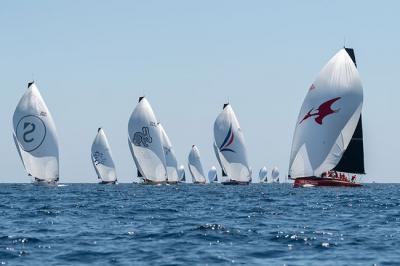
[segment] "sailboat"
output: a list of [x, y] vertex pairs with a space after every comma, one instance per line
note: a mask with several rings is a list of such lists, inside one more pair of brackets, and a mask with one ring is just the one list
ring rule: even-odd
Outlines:
[[268, 172], [266, 167], [265, 166], [261, 168], [259, 172], [259, 181], [262, 182], [267, 183], [268, 179], [267, 178], [267, 174]]
[[186, 181], [186, 177], [185, 170], [183, 165], [180, 165], [178, 169], [179, 182], [181, 183], [185, 183]]
[[300, 110], [294, 134], [291, 152], [288, 177], [294, 180], [294, 187], [327, 186], [342, 186], [355, 187], [361, 185], [343, 175], [348, 174], [365, 174], [364, 167], [363, 137], [362, 130], [362, 118], [363, 88], [356, 65], [354, 50], [350, 48], [344, 48], [334, 55], [322, 69], [314, 82], [310, 87]]
[[277, 166], [273, 167], [273, 168], [271, 172], [272, 181], [275, 183], [279, 183], [279, 174], [280, 174], [279, 170]]
[[204, 184], [206, 183], [206, 179], [204, 173], [202, 164], [200, 158], [200, 154], [198, 148], [194, 145], [193, 145], [188, 157], [188, 167], [191, 174], [192, 175], [193, 183], [198, 184]]
[[91, 157], [93, 165], [99, 180], [100, 180], [100, 184], [117, 184], [117, 178], [115, 166], [112, 156], [111, 150], [109, 145], [108, 140], [103, 129], [99, 128], [95, 138], [92, 144], [91, 151]]
[[212, 166], [208, 173], [208, 178], [210, 183], [217, 182], [218, 182], [218, 179], [217, 170], [215, 166]]
[[137, 105], [131, 114], [128, 125], [128, 144], [134, 160], [137, 169], [138, 177], [142, 179], [144, 184], [161, 184], [166, 182], [167, 174], [164, 151], [163, 149], [160, 128], [154, 113], [149, 103], [145, 97], [140, 97]]
[[223, 109], [216, 119], [214, 125], [214, 150], [218, 161], [222, 169], [222, 173], [223, 179], [220, 183], [227, 185], [249, 184], [251, 181], [251, 170], [248, 164], [247, 152], [245, 146], [244, 137], [238, 121], [234, 112], [230, 104], [224, 104]]
[[27, 174], [31, 177], [34, 184], [56, 185], [59, 180], [59, 153], [56, 129], [53, 119], [37, 87], [34, 82], [30, 82], [26, 91], [20, 100], [15, 110], [13, 117], [13, 138], [19, 155]]
[[179, 182], [178, 169], [177, 161], [174, 149], [171, 142], [162, 125], [159, 122], [159, 126], [161, 133], [162, 144], [164, 152], [166, 164], [167, 174], [167, 183], [172, 184], [176, 184]]

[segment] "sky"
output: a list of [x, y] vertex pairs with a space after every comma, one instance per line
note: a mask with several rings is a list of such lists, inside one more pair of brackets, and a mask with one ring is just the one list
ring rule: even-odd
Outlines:
[[186, 165], [191, 145], [196, 144], [200, 151], [205, 171], [218, 164], [213, 151], [213, 123], [225, 102], [230, 102], [238, 118], [246, 140], [250, 164], [256, 177], [260, 168], [278, 166], [283, 175], [287, 175], [292, 138], [299, 110], [308, 89], [321, 68], [344, 45], [354, 48], [364, 89], [363, 121], [366, 176], [364, 182], [400, 182], [398, 171], [400, 143], [400, 129], [398, 105], [400, 91], [396, 81], [400, 73], [399, 1], [207, 1], [40, 1], [5, 1], [0, 3], [0, 102], [0, 165], [1, 169], [0, 182], [29, 182], [12, 140], [12, 115], [19, 100], [25, 91], [28, 82], [34, 79], [55, 121], [58, 133], [60, 150], [60, 182], [98, 182], [90, 158], [90, 148], [99, 126], [103, 127], [109, 139], [120, 182], [132, 182], [136, 169], [127, 144], [127, 128], [129, 118], [140, 96], [145, 95], [172, 142], [180, 164]]

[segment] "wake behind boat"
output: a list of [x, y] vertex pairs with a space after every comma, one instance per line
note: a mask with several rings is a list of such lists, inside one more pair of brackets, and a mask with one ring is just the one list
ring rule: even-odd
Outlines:
[[52, 116], [34, 82], [30, 82], [27, 90], [20, 100], [15, 110], [13, 117], [13, 138], [19, 155], [27, 174], [31, 177], [34, 184], [43, 185], [56, 185], [59, 179], [59, 153], [56, 129]]
[[362, 185], [355, 183], [355, 176], [350, 181], [346, 174], [364, 174], [364, 158], [361, 110], [363, 101], [363, 89], [357, 68], [353, 49], [343, 48], [325, 65], [310, 88], [301, 108], [293, 139], [289, 171], [289, 178], [294, 180], [294, 187], [319, 186], [337, 186], [358, 187]]
[[230, 104], [224, 104], [223, 109], [216, 119], [214, 125], [214, 151], [222, 170], [222, 176], [221, 183], [225, 185], [248, 185], [251, 180], [251, 171], [248, 162], [247, 153], [243, 134], [235, 114]]

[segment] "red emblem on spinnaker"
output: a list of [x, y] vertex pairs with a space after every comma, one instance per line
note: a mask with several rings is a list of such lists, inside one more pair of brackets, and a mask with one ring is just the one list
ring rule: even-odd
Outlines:
[[300, 124], [305, 120], [306, 120], [311, 117], [315, 117], [315, 122], [321, 125], [322, 125], [322, 122], [325, 117], [331, 114], [338, 112], [340, 110], [334, 110], [331, 108], [332, 104], [336, 102], [338, 100], [342, 98], [340, 97], [338, 97], [327, 101], [323, 103], [316, 109], [312, 108], [304, 117], [300, 122], [299, 124]]

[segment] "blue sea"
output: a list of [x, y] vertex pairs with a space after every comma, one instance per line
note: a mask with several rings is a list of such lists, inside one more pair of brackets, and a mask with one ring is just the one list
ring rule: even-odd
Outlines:
[[133, 184], [120, 184], [113, 187], [95, 184], [69, 184], [57, 187], [44, 187], [27, 184], [0, 184], [0, 264], [9, 265], [226, 265], [400, 265], [400, 185], [390, 184], [368, 184], [361, 188], [293, 188], [288, 184], [252, 184], [248, 186], [196, 185], [189, 184], [153, 186]]

